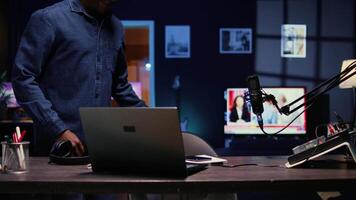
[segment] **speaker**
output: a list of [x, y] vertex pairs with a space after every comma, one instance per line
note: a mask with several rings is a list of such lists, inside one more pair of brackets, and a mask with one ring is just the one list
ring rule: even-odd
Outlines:
[[60, 165], [85, 165], [90, 163], [90, 159], [88, 155], [87, 151], [85, 151], [84, 156], [73, 156], [72, 151], [72, 147], [73, 149], [71, 142], [68, 140], [58, 140], [58, 141], [54, 143], [51, 149], [49, 156], [49, 163], [52, 163]]

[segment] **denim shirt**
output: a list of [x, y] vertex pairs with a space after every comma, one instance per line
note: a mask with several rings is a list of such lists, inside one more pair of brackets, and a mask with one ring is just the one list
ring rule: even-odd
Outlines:
[[88, 14], [78, 0], [65, 0], [49, 7], [36, 11], [31, 17], [23, 34], [15, 60], [12, 75], [12, 81], [16, 97], [19, 103], [34, 120], [37, 142], [44, 140], [40, 137], [47, 137], [46, 141], [53, 141], [62, 132], [68, 129], [73, 131], [83, 141], [85, 137], [80, 120], [79, 107], [95, 107], [110, 106], [111, 96], [122, 106], [145, 106], [144, 102], [137, 97], [127, 79], [127, 64], [124, 53], [124, 36], [122, 23], [114, 15], [109, 15], [100, 21]]

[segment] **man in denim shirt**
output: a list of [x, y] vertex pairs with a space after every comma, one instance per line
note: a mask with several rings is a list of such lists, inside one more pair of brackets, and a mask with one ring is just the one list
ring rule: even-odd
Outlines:
[[110, 106], [111, 96], [117, 101], [120, 106], [145, 106], [144, 102], [137, 97], [127, 79], [127, 65], [124, 53], [124, 37], [123, 26], [119, 19], [111, 14], [111, 5], [116, 0], [65, 0], [49, 7], [36, 11], [31, 17], [22, 37], [16, 57], [12, 75], [12, 81], [16, 97], [21, 106], [27, 111], [34, 120], [35, 134], [34, 142], [36, 147], [41, 146], [45, 148], [38, 154], [48, 154], [50, 146], [58, 139], [71, 141], [76, 155], [81, 156], [84, 151], [85, 136], [80, 122], [79, 107], [89, 107]]

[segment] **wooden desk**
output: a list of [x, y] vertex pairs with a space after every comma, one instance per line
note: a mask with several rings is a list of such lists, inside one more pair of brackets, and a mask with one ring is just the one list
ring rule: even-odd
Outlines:
[[[48, 158], [31, 158], [30, 163], [31, 170], [26, 174], [19, 175], [7, 174], [0, 174], [0, 193], [58, 193], [73, 192], [96, 193], [146, 192], [157, 193], [165, 193], [180, 192], [184, 193], [195, 192], [225, 192], [248, 191], [301, 191], [352, 190], [356, 184], [356, 171], [355, 164], [351, 163], [340, 163], [322, 164], [325, 168], [309, 168], [287, 169], [283, 166], [286, 161], [286, 157], [227, 157], [230, 164], [243, 164], [256, 163], [261, 166], [243, 166], [235, 168], [225, 168], [216, 166], [212, 166], [205, 170], [190, 176], [185, 179], [161, 178], [139, 177], [116, 175], [102, 175], [94, 174], [85, 166], [69, 166], [47, 165]], [[280, 165], [280, 167], [266, 167], [272, 165]]]

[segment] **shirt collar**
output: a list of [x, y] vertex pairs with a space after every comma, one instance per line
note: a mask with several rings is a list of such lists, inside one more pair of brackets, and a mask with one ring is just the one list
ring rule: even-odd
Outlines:
[[[95, 18], [92, 16], [88, 13], [87, 13], [85, 9], [80, 1], [81, 0], [68, 0], [71, 10], [71, 11], [80, 13], [84, 13], [87, 16], [91, 18]], [[113, 13], [108, 13], [107, 17], [110, 17], [112, 14]]]
[[86, 13], [84, 8], [80, 1], [81, 0], [68, 0], [70, 6], [72, 11], [75, 12], [79, 12]]

